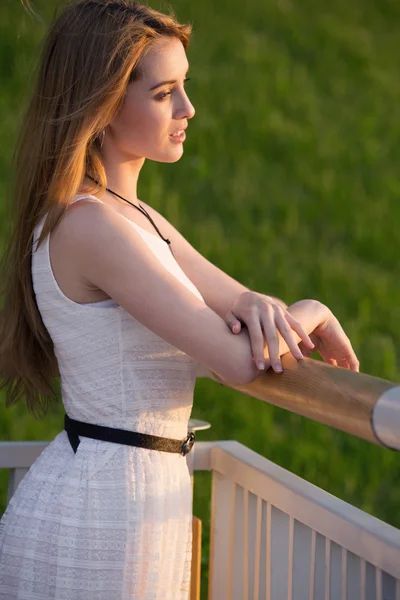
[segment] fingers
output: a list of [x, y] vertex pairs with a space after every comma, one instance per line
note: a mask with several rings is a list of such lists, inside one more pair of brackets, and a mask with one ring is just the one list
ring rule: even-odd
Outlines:
[[251, 342], [252, 351], [256, 365], [260, 370], [264, 370], [265, 368], [264, 348], [265, 346], [264, 334], [261, 327], [260, 320], [258, 315], [258, 311], [255, 309], [248, 313], [246, 320], [246, 322]]
[[282, 315], [290, 325], [291, 329], [295, 331], [299, 336], [303, 342], [308, 348], [312, 349], [316, 348], [310, 337], [306, 332], [300, 323], [294, 319], [290, 313], [286, 311], [282, 311]]
[[224, 319], [228, 327], [235, 333], [239, 333], [239, 332], [241, 328], [241, 323], [239, 319], [231, 312], [233, 311], [228, 311]]
[[268, 351], [271, 365], [275, 372], [280, 373], [284, 370], [281, 363], [279, 348], [279, 340], [278, 331], [280, 332], [293, 356], [298, 360], [305, 358], [298, 345], [294, 332], [295, 330], [301, 338], [307, 348], [313, 349], [314, 345], [312, 341], [306, 333], [300, 324], [287, 313], [290, 318], [290, 324], [286, 317], [286, 312], [279, 306], [266, 305], [260, 315], [256, 308], [249, 314], [246, 320], [250, 336], [253, 353], [257, 366], [262, 369], [265, 369], [264, 356], [264, 337], [268, 347]]
[[[289, 323], [282, 309], [276, 311], [276, 323], [279, 330], [282, 336], [286, 342], [290, 351], [296, 359], [300, 360], [304, 358], [302, 353], [298, 346], [295, 336], [293, 332], [295, 323], [297, 326], [297, 322], [293, 319], [293, 328]], [[304, 337], [303, 342], [308, 345], [314, 347], [314, 345], [308, 335], [303, 331], [299, 323], [299, 327], [303, 332]]]
[[321, 352], [321, 356], [326, 363], [343, 368], [357, 372], [359, 372], [359, 362], [356, 356], [353, 351], [345, 356], [336, 359], [329, 355]]
[[356, 372], [360, 372], [359, 371], [360, 364], [356, 355], [351, 345], [349, 338], [348, 339], [346, 335], [346, 339], [344, 343], [344, 347], [345, 352], [343, 357], [338, 361], [338, 365]]
[[347, 337], [348, 343], [349, 351], [347, 356], [346, 356], [349, 366], [350, 369], [356, 372], [359, 372], [360, 363], [353, 349], [350, 341]]
[[327, 362], [336, 366], [357, 372], [359, 372], [359, 362], [357, 358], [353, 359], [350, 359], [346, 357], [338, 360], [332, 359], [331, 358], [326, 361]]
[[299, 342], [298, 346], [303, 356], [309, 358], [313, 354], [313, 350], [310, 349], [306, 347], [303, 343], [304, 342]]
[[348, 338], [336, 317], [332, 314], [329, 322], [318, 335], [320, 337], [321, 341], [319, 352], [324, 360], [328, 363], [327, 359], [334, 358], [338, 366], [358, 372], [360, 364]]
[[360, 364], [354, 352], [352, 351], [348, 357], [348, 364], [350, 369], [356, 372], [360, 372], [359, 371]]
[[268, 347], [270, 361], [271, 365], [275, 372], [280, 373], [284, 370], [283, 369], [280, 358], [279, 349], [279, 339], [277, 331], [277, 326], [275, 320], [275, 314], [273, 308], [268, 305], [261, 315], [261, 321], [264, 331], [265, 337]]

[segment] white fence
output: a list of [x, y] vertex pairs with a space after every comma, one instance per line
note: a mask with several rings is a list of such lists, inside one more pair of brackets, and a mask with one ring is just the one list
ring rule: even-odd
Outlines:
[[305, 481], [235, 441], [196, 443], [192, 460], [194, 470], [212, 470], [212, 489], [210, 554], [209, 600], [400, 600], [400, 531]]

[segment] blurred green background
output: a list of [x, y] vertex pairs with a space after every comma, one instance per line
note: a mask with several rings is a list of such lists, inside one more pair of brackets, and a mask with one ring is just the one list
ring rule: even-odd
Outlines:
[[[172, 6], [179, 20], [192, 22], [194, 32], [188, 53], [191, 80], [185, 87], [197, 111], [191, 122], [181, 161], [173, 164], [146, 163], [139, 184], [139, 197], [164, 214], [204, 256], [251, 289], [283, 298], [289, 304], [301, 298], [316, 298], [328, 305], [341, 322], [360, 360], [362, 372], [399, 382], [398, 352], [400, 340], [399, 179], [400, 88], [399, 65], [400, 4], [393, 0], [333, 0], [329, 5], [316, 0], [243, 0], [215, 1], [172, 0]], [[198, 380], [192, 416], [210, 421], [213, 428], [198, 435], [199, 440], [234, 439], [329, 492], [400, 528], [400, 473], [397, 454], [261, 402], [207, 380]], [[30, 18], [18, 0], [2, 0], [0, 7], [0, 139], [0, 218], [4, 213], [6, 186], [11, 177], [10, 158], [19, 125], [20, 110], [32, 85], [32, 73], [39, 54], [39, 45], [57, 4], [51, 0], [36, 0], [34, 5], [41, 19]], [[23, 405], [6, 410], [0, 403], [0, 432], [2, 440], [51, 440], [62, 428], [62, 405], [40, 422], [31, 418]], [[210, 477], [206, 472], [196, 475], [194, 511], [204, 522], [202, 598], [206, 598]], [[1, 512], [6, 498], [6, 474], [0, 474]], [[166, 11], [168, 3], [154, 0], [152, 7]], [[3, 218], [0, 231], [2, 242], [8, 235]]]

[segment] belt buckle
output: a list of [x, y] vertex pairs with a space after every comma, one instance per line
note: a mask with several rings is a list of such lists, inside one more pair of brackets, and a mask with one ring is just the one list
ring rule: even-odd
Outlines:
[[195, 441], [195, 435], [194, 431], [191, 431], [182, 445], [181, 452], [182, 456], [186, 456], [189, 453], [193, 446]]

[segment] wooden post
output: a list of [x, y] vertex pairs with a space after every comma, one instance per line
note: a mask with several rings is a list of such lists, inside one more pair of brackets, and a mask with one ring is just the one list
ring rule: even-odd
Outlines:
[[200, 519], [193, 515], [192, 528], [193, 537], [192, 540], [192, 554], [191, 573], [190, 596], [190, 600], [200, 600], [201, 569], [201, 556], [202, 534], [202, 523]]
[[[201, 570], [201, 555], [202, 533], [202, 523], [200, 519], [193, 515], [192, 520], [192, 553], [191, 572], [190, 595], [190, 600], [200, 600]], [[209, 429], [211, 426], [210, 422], [191, 418], [188, 425], [188, 431], [197, 431]], [[194, 486], [193, 465], [196, 443], [187, 456], [187, 462], [192, 484], [192, 495], [194, 492]]]

